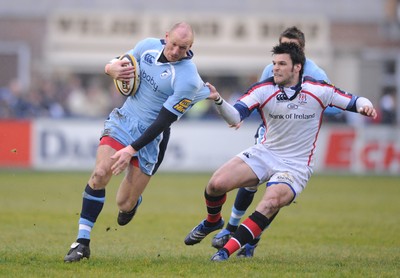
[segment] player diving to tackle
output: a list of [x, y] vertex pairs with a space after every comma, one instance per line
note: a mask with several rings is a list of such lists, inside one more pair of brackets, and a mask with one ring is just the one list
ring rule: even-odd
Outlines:
[[[239, 188], [236, 195], [235, 201], [231, 209], [231, 213], [227, 226], [212, 238], [212, 246], [218, 249], [223, 247], [238, 228], [241, 219], [252, 202], [257, 191], [257, 187], [247, 187], [245, 188]], [[292, 26], [285, 29], [279, 36], [279, 43], [292, 42], [298, 44], [303, 51], [305, 51], [305, 42], [306, 44], [305, 34], [295, 26]], [[303, 76], [308, 76], [318, 80], [330, 81], [325, 71], [321, 68], [312, 60], [306, 57], [303, 73]], [[252, 257], [260, 239], [260, 237], [256, 237], [252, 242], [245, 245], [237, 252], [237, 257]], [[273, 64], [271, 63], [265, 67], [259, 80], [260, 82], [268, 78], [273, 77]], [[256, 143], [260, 143], [263, 137], [265, 130], [265, 124], [262, 122], [257, 130], [255, 137]], [[335, 107], [328, 106], [324, 111], [324, 115], [336, 115], [342, 112], [342, 110]]]
[[227, 123], [234, 126], [250, 115], [253, 110], [257, 109], [266, 126], [266, 130], [260, 143], [252, 146], [238, 154], [214, 172], [205, 189], [204, 195], [207, 212], [206, 218], [187, 235], [184, 241], [186, 245], [193, 245], [198, 243], [210, 233], [223, 227], [224, 222], [221, 215], [222, 207], [226, 200], [227, 192], [237, 188], [257, 186], [266, 182], [267, 187], [261, 201], [257, 205], [255, 211], [246, 219], [242, 223], [226, 244], [212, 256], [211, 261], [224, 261], [243, 246], [258, 237], [262, 232], [273, 220], [282, 207], [290, 205], [304, 189], [313, 172], [315, 150], [323, 112], [330, 105], [347, 111], [356, 112], [368, 117], [376, 118], [377, 114], [371, 102], [366, 98], [357, 96], [344, 92], [338, 88], [323, 81], [319, 81], [309, 77], [302, 77], [305, 60], [304, 52], [296, 43], [282, 43], [272, 48], [274, 76], [264, 81], [253, 84], [241, 98], [232, 106], [221, 98], [215, 87], [209, 85], [211, 91], [210, 98], [214, 100], [218, 111]]

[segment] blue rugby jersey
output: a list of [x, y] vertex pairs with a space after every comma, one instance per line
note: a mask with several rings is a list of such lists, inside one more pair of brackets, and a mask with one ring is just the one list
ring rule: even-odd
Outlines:
[[161, 39], [151, 38], [147, 38], [137, 43], [135, 47], [127, 52], [136, 58], [139, 64], [140, 72], [140, 85], [135, 95], [128, 97], [123, 106], [134, 117], [138, 118], [143, 125], [150, 125], [156, 118], [163, 106], [179, 118], [192, 107], [195, 103], [208, 97], [210, 92], [199, 75], [196, 67], [192, 60], [193, 52], [189, 52], [187, 57], [179, 61], [171, 63], [160, 63], [158, 60], [163, 50], [165, 42]]

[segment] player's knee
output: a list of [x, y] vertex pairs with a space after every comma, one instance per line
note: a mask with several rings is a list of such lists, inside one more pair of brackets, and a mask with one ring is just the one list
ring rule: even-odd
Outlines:
[[226, 193], [227, 191], [225, 187], [225, 183], [223, 179], [219, 176], [213, 176], [210, 180], [207, 186], [207, 192], [212, 195], [220, 195]]
[[101, 189], [105, 187], [109, 179], [109, 175], [107, 173], [104, 169], [96, 168], [93, 173], [91, 177], [93, 189]]

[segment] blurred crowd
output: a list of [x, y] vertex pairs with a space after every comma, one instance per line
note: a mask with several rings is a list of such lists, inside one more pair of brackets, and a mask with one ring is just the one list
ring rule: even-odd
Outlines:
[[0, 118], [16, 118], [20, 119], [45, 117], [50, 118], [57, 118], [80, 117], [94, 118], [103, 117], [109, 113], [111, 109], [122, 104], [123, 100], [123, 96], [116, 94], [112, 81], [110, 85], [104, 85], [104, 81], [97, 77], [92, 77], [87, 79], [74, 75], [59, 80], [42, 78], [34, 80], [29, 88], [23, 88], [17, 79], [11, 80], [7, 86], [0, 89]]
[[[113, 83], [107, 77], [93, 76], [84, 76], [72, 75], [64, 78], [36, 78], [28, 88], [23, 88], [17, 78], [13, 79], [5, 86], [0, 89], [0, 119], [27, 119], [44, 117], [57, 119], [62, 118], [99, 118], [104, 119], [114, 107], [119, 107], [123, 104], [125, 97], [119, 94], [116, 90]], [[392, 125], [396, 125], [396, 99], [397, 95], [395, 89], [388, 89], [381, 93], [379, 101], [376, 105], [379, 117], [373, 123]], [[207, 101], [203, 101], [194, 106], [183, 119], [215, 119], [219, 117], [211, 102]], [[233, 89], [239, 87], [237, 84], [232, 86], [232, 80], [221, 80], [215, 79], [210, 82], [217, 85], [222, 96], [231, 103], [235, 102], [245, 88]], [[338, 115], [324, 116], [324, 121], [335, 123], [345, 123], [357, 125], [358, 116], [353, 113], [341, 113]], [[249, 118], [252, 120], [261, 121], [259, 116], [256, 112]]]

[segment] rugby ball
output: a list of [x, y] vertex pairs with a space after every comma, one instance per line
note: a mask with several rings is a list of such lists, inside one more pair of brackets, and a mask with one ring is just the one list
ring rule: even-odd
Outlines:
[[127, 97], [135, 94], [139, 86], [140, 82], [140, 72], [139, 65], [134, 56], [130, 54], [124, 54], [119, 57], [119, 60], [125, 60], [129, 62], [128, 66], [133, 66], [135, 69], [135, 73], [133, 78], [131, 78], [129, 82], [127, 81], [122, 81], [115, 79], [114, 80], [115, 86], [119, 93]]

